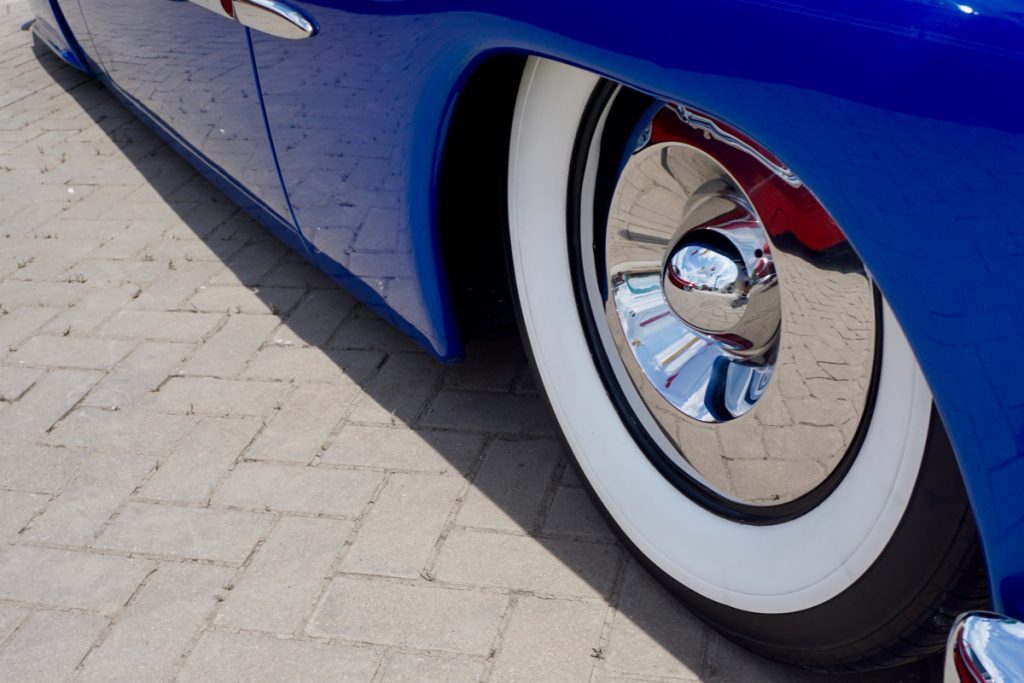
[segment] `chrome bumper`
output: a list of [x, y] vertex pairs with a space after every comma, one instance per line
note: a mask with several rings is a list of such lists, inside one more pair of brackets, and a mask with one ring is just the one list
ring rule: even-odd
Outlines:
[[947, 644], [944, 674], [944, 683], [1011, 683], [1024, 682], [1024, 622], [989, 612], [969, 612], [960, 616], [952, 629]]

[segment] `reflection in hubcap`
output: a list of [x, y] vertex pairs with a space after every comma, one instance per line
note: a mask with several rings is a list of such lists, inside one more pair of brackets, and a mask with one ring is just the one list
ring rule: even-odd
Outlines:
[[[724, 349], [750, 359], [764, 356], [777, 339], [780, 319], [780, 304], [776, 273], [767, 236], [757, 219], [743, 201], [731, 192], [727, 195], [713, 195], [700, 202], [701, 207], [714, 203], [726, 210], [726, 214], [696, 227], [688, 227], [686, 219], [675, 245], [668, 250], [662, 278], [662, 289], [669, 306], [684, 323], [718, 341]], [[727, 184], [712, 183], [720, 192], [731, 190]], [[699, 198], [707, 190], [703, 188], [696, 193]]]
[[742, 319], [749, 285], [746, 269], [741, 259], [716, 246], [696, 238], [676, 247], [669, 257], [662, 280], [662, 286], [670, 306], [677, 315], [690, 325], [711, 334], [727, 332]]
[[603, 232], [595, 229], [602, 268], [588, 296], [600, 320], [599, 332], [615, 373], [625, 372], [624, 397], [647, 430], [682, 470], [727, 500], [750, 506], [773, 506], [801, 498], [838, 471], [859, 430], [873, 382], [876, 316], [873, 286], [839, 229], [799, 179], [762, 149], [752, 155], [748, 148], [713, 138], [687, 124], [678, 107], [670, 105], [659, 110], [618, 173]]
[[[759, 220], [729, 176], [712, 158], [691, 146], [671, 141], [650, 146], [634, 154], [623, 172], [612, 205], [622, 208], [628, 192], [656, 177], [650, 193], [641, 193], [630, 206], [665, 218], [678, 214], [677, 225], [666, 240], [638, 240], [629, 230], [609, 236], [609, 260], [614, 306], [608, 312], [609, 322], [617, 322], [629, 340], [633, 358], [664, 399], [683, 414], [703, 422], [725, 422], [747, 413], [761, 396], [774, 368], [780, 321], [779, 290], [769, 240]], [[667, 235], [672, 223], [665, 221], [658, 232]], [[693, 191], [683, 194], [684, 183], [694, 185]]]

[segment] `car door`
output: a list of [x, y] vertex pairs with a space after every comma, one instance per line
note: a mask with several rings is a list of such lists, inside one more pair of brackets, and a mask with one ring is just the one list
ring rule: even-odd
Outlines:
[[260, 98], [251, 58], [247, 28], [225, 11], [231, 1], [209, 0], [78, 0], [94, 51], [92, 62], [104, 71], [120, 92], [134, 103], [148, 110], [157, 124], [171, 130], [179, 142], [240, 193], [242, 199], [251, 199], [258, 207], [270, 211], [282, 223], [294, 230], [264, 121]]
[[449, 354], [446, 333], [431, 316], [442, 309], [440, 284], [444, 279], [436, 259], [417, 257], [429, 251], [430, 215], [433, 209], [429, 187], [434, 158], [435, 128], [421, 124], [441, 114], [453, 85], [432, 75], [440, 73], [454, 80], [464, 67], [440, 37], [463, 29], [465, 23], [449, 14], [403, 16], [397, 3], [369, 3], [307, 2], [292, 0], [292, 5], [312, 17], [320, 28], [312, 40], [284, 41], [253, 31], [253, 50], [282, 175], [296, 219], [320, 268], [345, 284], [383, 316], [442, 355]]

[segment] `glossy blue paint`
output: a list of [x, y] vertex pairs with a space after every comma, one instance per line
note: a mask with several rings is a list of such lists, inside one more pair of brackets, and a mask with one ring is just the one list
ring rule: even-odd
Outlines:
[[275, 213], [281, 223], [290, 224], [289, 211], [266, 132], [244, 26], [184, 0], [138, 3], [131, 0], [78, 0], [104, 75], [181, 139], [214, 164], [223, 175], [234, 180], [262, 202], [265, 210]]
[[460, 352], [439, 254], [436, 197], [437, 169], [452, 103], [474, 64], [497, 51], [533, 53], [571, 62], [659, 97], [693, 105], [739, 128], [768, 147], [806, 181], [843, 228], [882, 288], [915, 348], [955, 446], [983, 538], [997, 606], [1019, 619], [1024, 612], [1024, 354], [1024, 325], [1015, 296], [1024, 249], [1024, 107], [1024, 15], [1012, 2], [986, 1], [966, 5], [940, 0], [894, 0], [853, 4], [825, 0], [593, 3], [582, 6], [524, 0], [398, 0], [321, 0], [295, 3], [320, 22], [320, 36], [296, 43], [253, 34], [253, 49], [283, 181], [298, 223], [320, 265], [418, 337], [444, 359]]
[[[273, 233], [277, 238], [293, 250], [305, 255], [306, 249], [292, 223], [268, 208], [263, 199], [255, 195], [200, 150], [185, 139], [142, 104], [121, 89], [104, 74], [98, 76], [122, 103], [216, 187]], [[192, 219], [185, 215], [184, 219], [188, 224]], [[210, 230], [215, 226], [198, 226]]]
[[[77, 44], [78, 57], [88, 73], [95, 75], [101, 74], [103, 70], [96, 56], [96, 50], [80, 7], [78, 0], [49, 0], [54, 13], [63, 22], [66, 35]], [[36, 3], [41, 0], [32, 0]]]
[[[103, 63], [93, 40], [82, 7], [77, 0], [61, 2], [54, 10], [90, 72], [103, 81], [119, 100], [209, 180], [243, 209], [252, 215], [292, 249], [304, 254], [305, 248], [291, 220], [283, 217], [269, 205], [267, 196], [256, 195], [257, 191], [269, 189], [268, 195], [272, 198], [281, 183], [270, 155], [263, 158], [268, 166], [258, 170], [262, 177], [277, 178], [277, 183], [255, 182], [250, 186], [243, 184], [242, 180], [218, 162], [224, 158], [223, 152], [215, 158], [206, 153], [212, 149], [203, 149], [194, 144], [196, 136], [185, 136], [189, 128], [177, 128], [172, 125], [176, 120], [167, 121], [145, 103], [123, 88], [124, 81], [113, 81], [107, 63], [116, 65], [119, 56], [124, 59], [124, 51]], [[243, 68], [234, 84], [242, 90], [248, 85], [255, 96], [257, 85], [245, 30], [240, 28], [243, 51], [233, 57]], [[250, 155], [262, 149], [270, 150], [265, 124], [259, 123], [254, 128], [258, 133], [249, 141], [255, 151], [249, 150]], [[255, 111], [249, 109], [246, 113], [249, 123], [264, 121], [258, 99], [254, 97]], [[137, 39], [132, 47], [140, 55], [146, 55], [145, 48]], [[103, 17], [102, 13], [94, 16], [94, 21]], [[284, 197], [282, 190], [278, 195], [283, 203]], [[181, 44], [187, 44], [190, 40], [182, 39]], [[112, 7], [108, 6], [105, 11], [112, 12]], [[226, 26], [234, 27], [229, 21]]]
[[63, 21], [60, 11], [54, 4], [54, 0], [29, 0], [30, 7], [35, 18], [32, 27], [33, 34], [46, 45], [63, 60], [76, 69], [88, 73], [74, 36]]
[[[322, 33], [348, 36], [345, 41], [285, 41], [253, 32], [253, 46], [269, 120], [285, 184], [299, 227], [308, 239], [318, 265], [343, 284], [362, 283], [361, 297], [406, 331], [418, 331], [428, 347], [447, 360], [462, 352], [443, 288], [445, 278], [439, 263], [431, 184], [440, 151], [441, 122], [452, 92], [442, 61], [446, 50], [436, 43], [429, 56], [409, 51], [403, 36], [383, 37], [376, 17], [362, 18], [295, 2], [318, 21]], [[396, 61], [417, 59], [416, 75], [407, 70], [401, 79], [382, 78], [380, 74], [401, 70]], [[408, 78], [428, 81], [409, 92]], [[429, 19], [438, 29], [443, 17]], [[411, 110], [423, 110], [425, 121], [415, 114]], [[408, 191], [419, 182], [423, 190]]]
[[[245, 33], [250, 63], [252, 70], [256, 95], [259, 102], [260, 113], [274, 166], [273, 170], [283, 191], [284, 183], [277, 160], [277, 155], [266, 114], [261, 85], [253, 51], [251, 33], [247, 27]], [[284, 198], [290, 221], [287, 226], [289, 231], [294, 230], [297, 244], [294, 248], [312, 261], [308, 240], [304, 237], [299, 229], [291, 203], [285, 193]]]

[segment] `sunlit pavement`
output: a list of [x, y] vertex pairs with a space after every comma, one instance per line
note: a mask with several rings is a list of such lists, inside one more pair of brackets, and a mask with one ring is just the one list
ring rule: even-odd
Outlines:
[[[442, 367], [277, 242], [191, 169], [98, 85], [63, 65], [19, 28], [30, 18], [27, 4], [0, 3], [0, 680], [232, 680], [817, 681], [830, 679], [775, 665], [737, 649], [679, 607], [617, 545], [574, 477], [531, 380], [518, 339], [507, 334], [474, 343], [463, 366]], [[917, 666], [898, 672], [843, 680], [925, 681], [932, 667]]]

